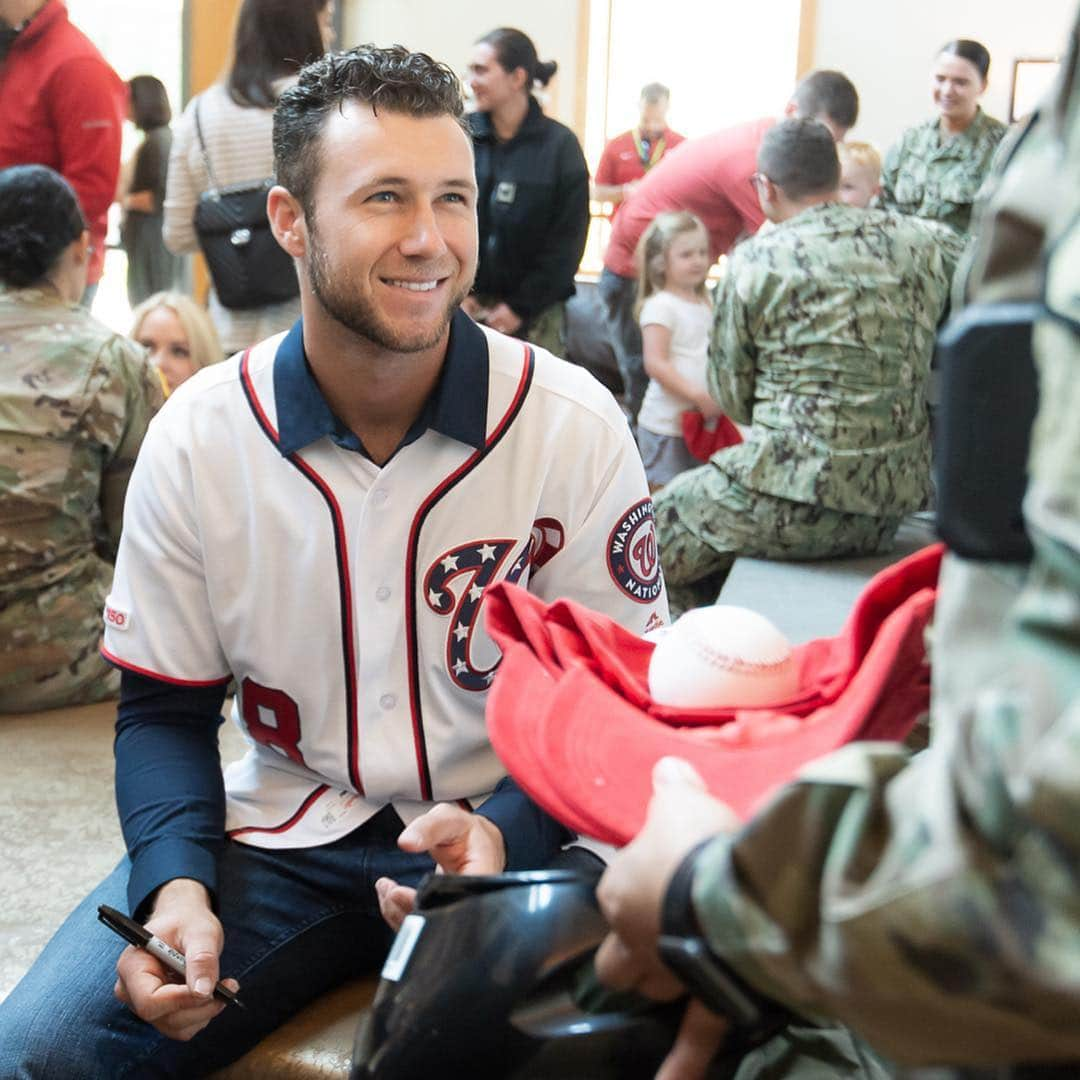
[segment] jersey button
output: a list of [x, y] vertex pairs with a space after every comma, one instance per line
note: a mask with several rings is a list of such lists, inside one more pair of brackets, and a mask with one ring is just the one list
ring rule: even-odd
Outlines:
[[375, 595], [376, 599], [381, 602], [384, 602], [389, 599], [391, 592], [390, 587], [384, 585], [377, 588]]
[[389, 711], [395, 707], [397, 700], [394, 694], [387, 693], [382, 695], [379, 700], [380, 707], [385, 710]]
[[388, 494], [386, 490], [382, 489], [377, 489], [372, 496], [373, 502], [377, 505], [381, 505], [385, 504], [388, 498]]

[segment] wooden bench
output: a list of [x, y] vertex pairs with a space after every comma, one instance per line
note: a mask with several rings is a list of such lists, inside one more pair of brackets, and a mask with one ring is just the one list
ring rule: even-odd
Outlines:
[[232, 1065], [213, 1074], [213, 1080], [264, 1080], [269, 1077], [284, 1080], [348, 1080], [354, 1037], [361, 1013], [372, 1001], [378, 980], [372, 977], [356, 980], [328, 993], [307, 1007]]

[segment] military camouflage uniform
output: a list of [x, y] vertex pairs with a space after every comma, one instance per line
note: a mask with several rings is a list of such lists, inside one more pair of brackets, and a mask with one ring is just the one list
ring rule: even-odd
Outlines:
[[[914, 759], [890, 744], [853, 744], [809, 767], [734, 838], [717, 839], [703, 851], [694, 879], [694, 907], [715, 950], [756, 986], [806, 1013], [841, 1019], [891, 1058], [909, 1065], [964, 1066], [961, 1076], [1080, 1076], [1080, 586], [1080, 160], [1080, 21], [1057, 100], [1017, 146], [1001, 182], [994, 181], [966, 295], [971, 299], [1026, 299], [1043, 285], [1039, 251], [1046, 257], [1045, 292], [1049, 312], [1037, 325], [1034, 338], [1042, 401], [1032, 443], [1025, 514], [1036, 552], [1029, 569], [947, 560], [934, 627], [934, 742]], [[918, 1076], [953, 1075], [939, 1067]]]
[[0, 291], [0, 713], [100, 700], [117, 694], [119, 677], [98, 655], [103, 603], [111, 581], [125, 493], [132, 465], [149, 421], [163, 399], [160, 384], [137, 347], [107, 330], [80, 307], [62, 303], [54, 292], [31, 289]]
[[710, 392], [730, 418], [753, 427], [745, 443], [717, 453], [708, 464], [679, 476], [654, 498], [664, 574], [673, 611], [713, 601], [736, 555], [803, 559], [887, 551], [903, 515], [922, 506], [928, 496], [930, 451], [925, 391], [936, 326], [947, 301], [951, 269], [934, 237], [941, 227], [891, 213], [830, 203], [813, 207], [736, 249], [716, 295], [709, 372]]
[[976, 196], [988, 173], [997, 147], [1006, 131], [1007, 126], [978, 109], [975, 119], [964, 132], [943, 142], [937, 116], [908, 129], [890, 149], [883, 166], [881, 204], [884, 208], [941, 222], [961, 233], [967, 233]]

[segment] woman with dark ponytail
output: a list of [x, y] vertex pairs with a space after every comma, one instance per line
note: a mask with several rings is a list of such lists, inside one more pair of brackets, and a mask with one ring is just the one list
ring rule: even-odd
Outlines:
[[564, 303], [575, 292], [574, 277], [584, 251], [589, 222], [588, 170], [576, 135], [564, 125], [544, 115], [532, 92], [535, 85], [546, 86], [558, 67], [554, 61], [540, 62], [533, 42], [519, 30], [500, 27], [481, 38], [474, 47], [467, 78], [477, 109], [470, 116], [476, 154], [480, 243], [480, 257], [474, 293], [464, 307], [476, 319], [497, 330], [523, 338], [561, 355], [564, 332]]
[[936, 56], [931, 77], [931, 91], [936, 114], [926, 121], [908, 129], [888, 152], [882, 176], [882, 205], [904, 213], [943, 222], [962, 234], [967, 234], [974, 200], [989, 170], [995, 150], [1006, 131], [1006, 125], [984, 113], [977, 102], [987, 87], [990, 55], [985, 47], [974, 40], [958, 39], [946, 43]]
[[128, 477], [151, 416], [163, 399], [158, 381], [137, 347], [107, 329], [80, 306], [92, 253], [89, 232], [73, 189], [59, 174], [41, 165], [21, 165], [0, 171], [0, 567], [0, 712], [19, 712], [101, 700], [118, 694], [119, 676], [98, 654], [104, 603], [111, 579]]

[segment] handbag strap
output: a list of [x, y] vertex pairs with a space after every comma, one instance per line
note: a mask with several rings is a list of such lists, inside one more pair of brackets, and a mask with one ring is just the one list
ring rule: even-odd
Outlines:
[[210, 192], [215, 192], [219, 189], [219, 185], [213, 172], [202, 129], [200, 115], [201, 97], [196, 98], [194, 114], [196, 130], [201, 155], [208, 175]]

